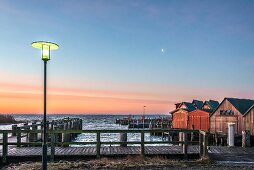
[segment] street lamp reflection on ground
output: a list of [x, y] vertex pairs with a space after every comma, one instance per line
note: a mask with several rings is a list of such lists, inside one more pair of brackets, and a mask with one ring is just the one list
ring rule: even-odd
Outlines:
[[38, 42], [34, 42], [30, 45], [32, 45], [32, 47], [39, 49], [42, 51], [42, 59], [44, 62], [44, 107], [43, 124], [43, 138], [42, 151], [43, 149], [42, 156], [42, 168], [43, 170], [47, 170], [47, 143], [46, 145], [47, 140], [46, 129], [47, 129], [46, 114], [46, 87], [47, 69], [47, 61], [50, 60], [50, 52], [51, 50], [55, 50], [59, 48], [59, 47], [56, 43], [40, 41], [36, 41]]

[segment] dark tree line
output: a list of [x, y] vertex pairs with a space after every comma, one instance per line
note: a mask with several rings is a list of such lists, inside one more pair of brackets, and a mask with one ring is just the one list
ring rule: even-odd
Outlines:
[[0, 123], [17, 123], [17, 122], [12, 115], [0, 115]]

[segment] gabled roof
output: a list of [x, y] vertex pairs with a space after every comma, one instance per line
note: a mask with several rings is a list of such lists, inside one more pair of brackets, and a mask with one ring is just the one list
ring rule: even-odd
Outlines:
[[219, 102], [214, 100], [208, 100], [210, 101], [205, 101], [203, 105], [202, 104], [202, 108], [205, 104], [209, 105], [209, 106], [211, 110], [215, 110], [219, 105]]
[[180, 107], [179, 106], [183, 105], [182, 104], [182, 102], [174, 104], [176, 105], [176, 109]]
[[210, 100], [209, 99], [208, 104], [211, 108], [211, 109], [215, 109], [219, 106], [219, 102], [214, 100]]
[[189, 111], [196, 110], [196, 109], [193, 105], [192, 103], [187, 102], [183, 102], [183, 103], [187, 108]]
[[244, 113], [243, 117], [244, 116], [253, 108], [254, 108], [254, 104]]
[[227, 100], [243, 115], [250, 109], [250, 106], [251, 108], [253, 104], [254, 106], [254, 100], [246, 99], [230, 98], [224, 98]]
[[192, 101], [193, 106], [197, 108], [197, 109], [201, 109], [201, 108], [203, 105], [203, 101], [195, 100]]
[[180, 110], [183, 110], [189, 112], [194, 111], [186, 108], [179, 108], [177, 109], [176, 109], [170, 112], [171, 114], [176, 112]]
[[228, 100], [242, 115], [246, 115], [245, 114], [250, 108], [254, 104], [254, 100], [246, 99], [230, 98], [224, 98], [222, 102], [219, 105], [213, 112], [210, 116], [212, 116], [223, 102], [226, 100]]

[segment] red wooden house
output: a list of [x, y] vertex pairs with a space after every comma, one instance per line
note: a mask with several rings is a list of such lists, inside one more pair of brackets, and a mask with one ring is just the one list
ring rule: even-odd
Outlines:
[[[211, 111], [207, 107], [204, 111], [201, 107], [205, 104], [201, 101], [195, 100], [194, 99], [192, 103], [186, 102], [178, 103], [176, 104], [176, 108], [175, 110], [171, 112], [172, 116], [172, 124], [173, 128], [190, 129], [204, 130], [208, 131], [210, 126], [209, 123], [209, 115]], [[215, 106], [211, 106], [211, 109], [214, 109]]]
[[192, 105], [194, 104], [187, 102], [183, 102], [181, 103], [174, 104], [176, 105], [176, 109], [175, 110], [171, 112], [172, 116], [172, 124], [173, 128], [177, 128], [188, 129], [188, 122], [187, 124], [188, 117], [188, 113], [191, 111], [193, 111], [197, 109]]
[[201, 110], [195, 110], [191, 112], [189, 112], [188, 119], [190, 119], [186, 122], [188, 122], [188, 129], [203, 130], [208, 131], [210, 126], [209, 125], [209, 113], [205, 111]]

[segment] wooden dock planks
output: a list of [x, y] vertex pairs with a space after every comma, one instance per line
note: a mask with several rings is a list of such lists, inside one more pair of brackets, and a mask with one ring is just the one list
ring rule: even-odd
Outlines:
[[217, 162], [236, 163], [244, 163], [249, 162], [254, 163], [254, 148], [252, 147], [248, 148], [236, 147], [218, 146], [209, 146], [209, 151], [208, 149], [209, 154], [209, 158]]
[[[209, 146], [208, 152], [211, 159], [217, 162], [254, 162], [254, 148], [231, 147], [223, 146]], [[68, 156], [73, 157], [96, 156], [96, 146], [87, 146], [83, 147], [55, 147], [55, 157], [64, 157]], [[140, 155], [140, 146], [129, 146], [125, 147], [117, 146], [103, 146], [100, 150], [101, 156], [115, 156], [120, 155], [118, 156], [129, 155]], [[8, 151], [8, 156], [17, 158], [25, 157], [32, 158], [41, 157], [42, 152], [41, 147], [11, 147]], [[145, 155], [182, 155], [182, 148], [179, 146], [145, 146]], [[195, 145], [190, 145], [192, 146], [188, 146], [188, 155], [199, 155], [199, 146]], [[48, 149], [48, 156], [50, 156], [50, 146]], [[2, 149], [0, 149], [0, 157], [2, 157]]]
[[[96, 155], [96, 147], [90, 146], [92, 147], [56, 147], [55, 150], [55, 156], [87, 156]], [[126, 147], [116, 146], [104, 146], [106, 147], [101, 147], [100, 151], [101, 155], [139, 155], [140, 153], [140, 147], [138, 146], [130, 146]], [[8, 156], [17, 157], [32, 157], [41, 156], [42, 152], [40, 147], [16, 147], [14, 148], [9, 148], [8, 152]], [[180, 146], [145, 146], [145, 154], [150, 155], [155, 155], [174, 154], [182, 154], [182, 150]], [[188, 152], [190, 152], [190, 154], [198, 154], [199, 150], [198, 151], [198, 146], [190, 146]], [[48, 149], [48, 155], [50, 155], [50, 146]], [[2, 150], [0, 150], [0, 153], [2, 157]]]

